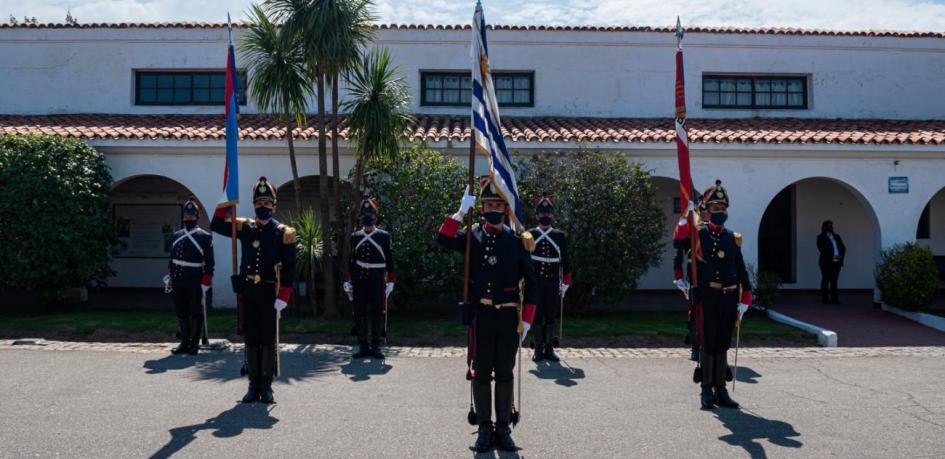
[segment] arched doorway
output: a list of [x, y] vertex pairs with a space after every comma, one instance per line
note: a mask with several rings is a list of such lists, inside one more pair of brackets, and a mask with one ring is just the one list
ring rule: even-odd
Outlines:
[[[108, 286], [115, 287], [157, 288], [162, 286], [161, 279], [167, 268], [172, 234], [182, 227], [182, 205], [190, 196], [195, 196], [187, 187], [172, 179], [157, 175], [140, 175], [114, 183], [110, 196], [110, 210], [112, 220], [120, 245], [111, 265], [116, 274], [109, 279]], [[202, 209], [198, 224], [209, 231], [209, 218], [203, 204], [198, 201]]]
[[652, 181], [654, 198], [663, 211], [664, 219], [664, 229], [661, 240], [663, 246], [660, 266], [651, 269], [639, 280], [638, 290], [671, 290], [675, 288], [672, 283], [673, 277], [673, 271], [672, 264], [674, 253], [672, 245], [672, 236], [675, 224], [681, 212], [679, 198], [679, 180], [661, 176], [653, 176]]
[[917, 225], [915, 238], [917, 243], [930, 249], [935, 257], [936, 264], [938, 268], [940, 281], [945, 282], [945, 188], [942, 188], [926, 203]]
[[779, 274], [785, 289], [818, 291], [820, 286], [819, 253], [816, 242], [823, 220], [833, 220], [836, 233], [842, 237], [846, 247], [846, 255], [838, 284], [843, 290], [871, 291], [875, 284], [873, 273], [880, 247], [880, 230], [876, 215], [872, 207], [859, 191], [840, 180], [823, 177], [814, 177], [797, 181], [780, 190], [769, 203], [762, 217], [758, 237], [758, 270]]

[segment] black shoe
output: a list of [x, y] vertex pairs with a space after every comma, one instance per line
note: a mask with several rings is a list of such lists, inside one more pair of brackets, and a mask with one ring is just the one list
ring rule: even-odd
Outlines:
[[543, 360], [544, 360], [544, 356], [543, 347], [544, 346], [536, 345], [532, 359], [533, 362], [539, 362]]
[[262, 382], [262, 386], [260, 390], [259, 397], [259, 401], [264, 404], [275, 404], [274, 395], [271, 385], [272, 383], [271, 379], [264, 379]]
[[381, 360], [385, 360], [385, 356], [382, 351], [379, 345], [376, 345], [372, 347], [371, 352], [371, 357], [375, 359]]
[[252, 403], [260, 399], [260, 388], [257, 382], [251, 380], [248, 389], [246, 393], [242, 399], [242, 403]]
[[478, 436], [473, 448], [476, 452], [481, 453], [487, 452], [492, 449], [494, 441], [494, 435], [492, 425], [480, 425], [478, 431]]
[[187, 352], [191, 355], [197, 355], [200, 347], [200, 340], [202, 336], [202, 320], [199, 318], [193, 318], [190, 322], [189, 351]]
[[718, 405], [722, 407], [734, 409], [738, 409], [740, 406], [737, 402], [730, 398], [727, 389], [723, 387], [716, 388], [715, 401]]
[[511, 430], [508, 425], [503, 426], [499, 425], [496, 426], [495, 437], [496, 445], [500, 450], [513, 452], [514, 451], [518, 451], [518, 448], [511, 436]]
[[690, 356], [690, 360], [693, 361], [698, 362], [699, 360], [699, 348], [697, 347], [692, 347]]
[[184, 320], [178, 319], [179, 327], [178, 337], [180, 338], [180, 342], [179, 346], [171, 351], [175, 355], [185, 354], [190, 352], [190, 322], [186, 319]]
[[185, 343], [181, 343], [177, 348], [173, 349], [172, 349], [171, 353], [176, 355], [185, 354], [189, 354], [190, 352], [189, 345]]
[[711, 388], [707, 387], [702, 387], [701, 394], [701, 408], [704, 410], [710, 410], [715, 408], [715, 402]]
[[360, 359], [365, 358], [372, 355], [370, 347], [366, 344], [359, 344], [358, 351], [353, 354], [352, 359]]
[[546, 360], [553, 362], [559, 362], [560, 360], [556, 355], [553, 346], [550, 344], [546, 344], [545, 349], [544, 356]]

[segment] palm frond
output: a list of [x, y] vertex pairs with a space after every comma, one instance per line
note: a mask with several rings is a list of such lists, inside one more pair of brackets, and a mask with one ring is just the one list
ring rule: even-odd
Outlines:
[[397, 67], [392, 64], [390, 52], [385, 49], [373, 49], [364, 55], [360, 63], [352, 68], [348, 76], [348, 99], [342, 104], [342, 108], [350, 113], [349, 128], [350, 135], [358, 144], [360, 153], [378, 157], [394, 157], [399, 152], [402, 139], [413, 118], [409, 114], [410, 95], [408, 88]]

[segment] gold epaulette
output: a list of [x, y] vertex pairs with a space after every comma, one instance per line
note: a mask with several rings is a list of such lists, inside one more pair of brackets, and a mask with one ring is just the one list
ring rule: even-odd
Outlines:
[[529, 231], [525, 231], [520, 234], [524, 248], [530, 253], [535, 251], [536, 245], [533, 235]]
[[742, 243], [742, 234], [737, 232], [733, 232], [733, 234], [736, 244], [740, 247]]
[[297, 241], [297, 231], [292, 227], [283, 224], [279, 224], [277, 228], [283, 232], [283, 243], [286, 245], [295, 244]]

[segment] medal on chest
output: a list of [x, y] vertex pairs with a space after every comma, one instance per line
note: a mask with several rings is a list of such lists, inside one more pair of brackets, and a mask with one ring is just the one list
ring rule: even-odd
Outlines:
[[717, 257], [720, 259], [724, 259], [725, 257], [725, 252], [722, 250], [718, 250], [717, 253]]
[[497, 264], [498, 260], [496, 256], [492, 255], [487, 258], [487, 262], [490, 266], [494, 266]]
[[252, 246], [255, 248], [259, 248], [260, 246], [260, 242], [259, 240], [255, 240], [252, 242]]

